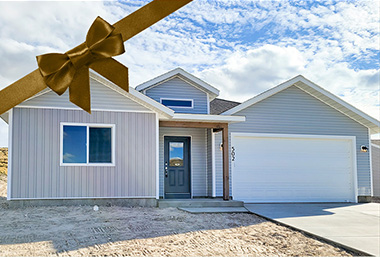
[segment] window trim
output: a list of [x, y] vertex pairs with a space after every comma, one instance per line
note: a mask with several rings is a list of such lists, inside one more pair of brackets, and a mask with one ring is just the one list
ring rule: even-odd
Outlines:
[[163, 105], [170, 108], [178, 108], [189, 109], [193, 109], [194, 107], [194, 100], [192, 99], [176, 98], [167, 98], [163, 97], [165, 98], [160, 98], [160, 102], [162, 105], [162, 101], [165, 100], [183, 101], [190, 101], [191, 103], [191, 107], [179, 106], [177, 106]]
[[[115, 165], [115, 142], [116, 144], [115, 137], [115, 124], [111, 124], [91, 123], [77, 123], [65, 122], [61, 122], [60, 125], [60, 166], [79, 166], [92, 167], [96, 166], [109, 167], [114, 167]], [[86, 137], [86, 159], [87, 163], [64, 163], [63, 160], [63, 127], [66, 126], [81, 126], [86, 127], [86, 132], [87, 130]], [[89, 128], [91, 127], [106, 128], [111, 128], [111, 159], [112, 157], [111, 163], [89, 163]]]

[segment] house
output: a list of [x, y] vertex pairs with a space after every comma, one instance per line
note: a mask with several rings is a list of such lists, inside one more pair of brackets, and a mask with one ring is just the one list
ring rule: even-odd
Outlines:
[[370, 153], [370, 134], [379, 133], [380, 122], [355, 108], [302, 76], [298, 76], [275, 87], [241, 104], [234, 102], [218, 99], [219, 90], [182, 69], [178, 68], [139, 85], [128, 93], [93, 72], [90, 76], [92, 104], [92, 114], [88, 114], [69, 102], [67, 93], [60, 96], [47, 89], [20, 104], [1, 116], [9, 125], [9, 158], [8, 199], [13, 201], [32, 200], [54, 201], [62, 199], [82, 201], [97, 199], [127, 202], [132, 205], [144, 205], [155, 206], [158, 199], [183, 199], [203, 197], [220, 197], [251, 202], [359, 202], [371, 200], [372, 192]]
[[380, 197], [380, 140], [372, 140], [371, 148], [372, 154], [371, 152], [372, 162], [373, 184], [373, 196], [376, 197]]

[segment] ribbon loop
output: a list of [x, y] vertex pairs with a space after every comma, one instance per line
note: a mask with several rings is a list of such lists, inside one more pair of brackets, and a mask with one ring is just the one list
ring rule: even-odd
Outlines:
[[[88, 71], [92, 63], [102, 59], [112, 59], [112, 56], [120, 55], [125, 52], [121, 34], [112, 34], [114, 27], [98, 16], [91, 26], [87, 34], [85, 42], [63, 54], [54, 53], [37, 56], [37, 60], [40, 72], [47, 86], [61, 96], [70, 87], [70, 101], [90, 113], [89, 100], [85, 100], [86, 104], [80, 103], [79, 98], [90, 99]], [[115, 71], [110, 77], [119, 76]], [[87, 79], [85, 79], [83, 74], [87, 74]]]

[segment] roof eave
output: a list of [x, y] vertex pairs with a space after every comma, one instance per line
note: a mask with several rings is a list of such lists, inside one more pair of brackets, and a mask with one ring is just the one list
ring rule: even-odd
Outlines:
[[175, 121], [196, 122], [212, 122], [229, 123], [233, 123], [244, 122], [246, 117], [242, 116], [235, 116], [219, 115], [199, 114], [192, 114], [178, 113], [174, 113], [174, 116], [169, 120]]

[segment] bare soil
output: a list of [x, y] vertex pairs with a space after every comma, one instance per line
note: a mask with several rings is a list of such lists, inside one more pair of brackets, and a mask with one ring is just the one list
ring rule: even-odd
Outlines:
[[6, 201], [6, 177], [0, 174], [0, 256], [34, 256], [57, 255], [63, 256], [94, 255], [163, 256], [264, 256], [351, 256], [355, 254], [305, 235], [299, 232], [271, 222], [252, 214], [243, 213], [237, 214], [190, 214], [174, 208], [161, 209], [155, 208], [133, 208], [112, 206], [106, 207], [100, 206], [98, 211], [94, 211], [92, 206], [81, 206], [31, 207], [12, 209], [8, 208]]
[[8, 159], [8, 148], [0, 148], [0, 174], [4, 174], [7, 175], [7, 171]]

